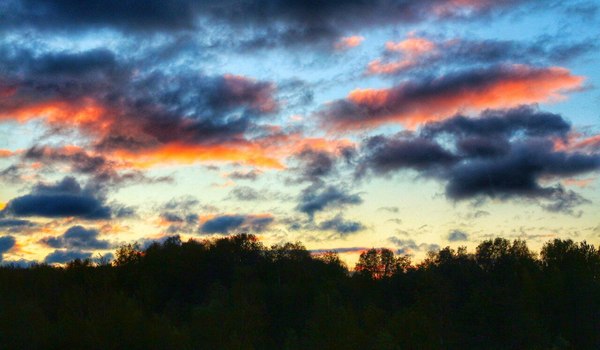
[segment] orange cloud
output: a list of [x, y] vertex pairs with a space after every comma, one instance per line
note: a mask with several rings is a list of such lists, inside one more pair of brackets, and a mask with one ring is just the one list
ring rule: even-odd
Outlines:
[[596, 135], [594, 136], [588, 137], [581, 140], [577, 142], [576, 143], [573, 147], [577, 149], [592, 150], [596, 151], [600, 150], [600, 135]]
[[429, 40], [421, 37], [411, 36], [404, 40], [399, 42], [387, 42], [385, 46], [387, 51], [401, 53], [403, 57], [401, 60], [386, 63], [381, 59], [377, 59], [370, 62], [367, 67], [367, 74], [393, 74], [413, 67], [419, 64], [419, 60], [421, 56], [435, 54], [437, 50], [436, 44]]
[[594, 152], [600, 150], [600, 135], [596, 135], [588, 137], [582, 135], [577, 133], [573, 133], [569, 135], [568, 140], [558, 139], [554, 140], [554, 149], [558, 151], [566, 151], [564, 150], [573, 151], [583, 151]]
[[566, 185], [571, 186], [576, 186], [581, 188], [585, 188], [591, 185], [596, 179], [597, 178], [590, 178], [580, 179], [568, 178], [570, 179], [565, 179], [561, 181]]
[[[285, 156], [271, 142], [275, 138], [265, 137], [256, 139], [245, 134], [254, 132], [254, 120], [239, 119], [222, 117], [219, 113], [242, 108], [266, 114], [276, 112], [279, 107], [275, 94], [275, 85], [271, 82], [255, 80], [241, 75], [225, 74], [208, 83], [210, 88], [214, 88], [215, 101], [206, 102], [207, 115], [214, 107], [216, 116], [204, 116], [197, 118], [177, 114], [158, 102], [151, 101], [140, 107], [123, 97], [123, 101], [107, 101], [86, 97], [75, 100], [66, 100], [50, 98], [41, 101], [20, 96], [17, 88], [5, 89], [0, 92], [8, 98], [0, 107], [0, 121], [11, 120], [23, 123], [38, 119], [58, 130], [76, 130], [89, 137], [90, 145], [84, 150], [73, 145], [58, 150], [61, 156], [67, 157], [79, 154], [105, 157], [115, 169], [144, 168], [174, 164], [190, 164], [202, 162], [235, 162], [257, 167], [282, 169]], [[262, 132], [270, 134], [281, 134], [281, 130], [260, 126]], [[15, 152], [0, 149], [0, 157], [11, 157]], [[289, 142], [297, 142], [285, 137], [283, 149], [289, 148]], [[212, 121], [221, 118], [226, 120]]]
[[338, 42], [335, 43], [334, 48], [337, 50], [345, 50], [353, 48], [359, 46], [365, 38], [361, 36], [348, 36], [350, 37], [345, 37], [341, 38]]
[[179, 143], [170, 143], [151, 149], [135, 152], [134, 151], [122, 150], [115, 151], [113, 155], [119, 159], [123, 160], [128, 167], [141, 168], [145, 168], [177, 164], [192, 164], [200, 162], [212, 161], [237, 162], [258, 167], [280, 169], [284, 167], [278, 159], [270, 155], [263, 149], [258, 144], [248, 143], [236, 145], [227, 144], [219, 145], [194, 145]]
[[382, 74], [386, 75], [388, 74], [392, 74], [408, 69], [415, 66], [416, 62], [413, 60], [406, 59], [399, 61], [384, 63], [381, 59], [377, 59], [370, 62], [367, 67], [367, 74]]
[[12, 151], [7, 149], [0, 149], [0, 158], [6, 158], [14, 156], [17, 152]]
[[15, 120], [19, 122], [26, 122], [33, 119], [44, 118], [49, 124], [62, 125], [66, 124], [80, 126], [89, 126], [93, 125], [96, 128], [105, 126], [103, 119], [105, 112], [101, 105], [90, 99], [86, 99], [77, 103], [70, 103], [59, 101], [49, 101], [0, 111], [0, 120]]
[[435, 50], [436, 48], [436, 44], [429, 40], [424, 38], [412, 36], [404, 40], [396, 43], [390, 41], [385, 44], [386, 50], [400, 52], [406, 55], [416, 56], [425, 54]]
[[347, 139], [334, 140], [323, 138], [306, 138], [299, 134], [276, 134], [261, 139], [234, 143], [226, 143], [215, 145], [198, 145], [179, 143], [172, 143], [163, 145], [150, 149], [145, 149], [140, 151], [118, 150], [113, 152], [109, 157], [121, 168], [149, 168], [153, 167], [186, 164], [192, 164], [204, 162], [235, 162], [259, 168], [276, 169], [284, 169], [287, 158], [307, 148], [338, 154], [342, 148], [351, 147], [355, 143]]
[[317, 151], [321, 151], [331, 153], [338, 154], [341, 149], [349, 147], [353, 147], [355, 143], [347, 139], [334, 140], [323, 138], [300, 138], [295, 142], [291, 146], [286, 152], [288, 154], [294, 154], [300, 152], [305, 149], [311, 149]]
[[583, 77], [573, 75], [566, 69], [558, 67], [536, 68], [524, 65], [511, 65], [468, 74], [442, 77], [432, 81], [404, 83], [389, 89], [358, 89], [350, 92], [346, 100], [340, 100], [330, 103], [321, 114], [324, 122], [337, 130], [349, 129], [372, 128], [382, 124], [396, 122], [412, 127], [427, 121], [444, 119], [461, 112], [473, 112], [489, 109], [514, 107], [520, 105], [541, 102], [556, 102], [565, 98], [564, 93], [580, 88], [584, 80]]

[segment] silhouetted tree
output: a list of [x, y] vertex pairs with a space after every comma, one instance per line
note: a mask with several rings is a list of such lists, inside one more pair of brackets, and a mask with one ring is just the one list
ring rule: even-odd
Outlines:
[[93, 348], [200, 349], [451, 349], [599, 349], [600, 344], [600, 253], [593, 245], [565, 240], [554, 240], [545, 244], [538, 257], [520, 240], [510, 241], [500, 238], [481, 242], [474, 253], [448, 247], [431, 253], [415, 267], [406, 256], [397, 256], [389, 249], [370, 249], [362, 253], [352, 275], [336, 253], [311, 254], [300, 242], [265, 247], [254, 235], [243, 234], [214, 239], [182, 241], [177, 235], [142, 249], [136, 243], [118, 247], [114, 264], [98, 264], [90, 260], [75, 260], [62, 266], [35, 265], [28, 268], [0, 265], [0, 349]]
[[385, 248], [377, 249], [373, 248], [361, 253], [361, 254], [354, 270], [359, 274], [367, 276], [373, 279], [378, 279], [390, 277], [397, 272], [404, 272], [410, 265], [410, 261], [408, 257], [396, 257], [391, 250]]

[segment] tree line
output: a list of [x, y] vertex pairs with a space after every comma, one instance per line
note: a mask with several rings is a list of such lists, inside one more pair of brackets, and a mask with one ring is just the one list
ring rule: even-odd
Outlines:
[[119, 247], [112, 262], [73, 261], [62, 267], [41, 264], [25, 268], [14, 266], [0, 266], [0, 349], [380, 349], [600, 349], [600, 253], [592, 244], [557, 239], [547, 242], [538, 254], [531, 251], [524, 241], [498, 238], [480, 243], [474, 252], [448, 247], [428, 254], [426, 259], [417, 264], [387, 249], [371, 249], [363, 252], [351, 272], [335, 252], [312, 254], [299, 242], [266, 247], [253, 235], [242, 234], [218, 239], [181, 241], [179, 237], [173, 237], [144, 249], [133, 243]]

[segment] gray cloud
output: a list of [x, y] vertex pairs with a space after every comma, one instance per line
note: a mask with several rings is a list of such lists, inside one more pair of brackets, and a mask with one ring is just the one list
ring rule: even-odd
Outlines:
[[108, 249], [112, 247], [112, 244], [106, 240], [98, 240], [99, 231], [95, 229], [87, 229], [81, 226], [73, 226], [66, 230], [62, 235], [55, 237], [47, 237], [42, 239], [41, 243], [53, 248], [64, 248], [81, 250], [84, 249]]
[[462, 231], [458, 230], [453, 230], [448, 234], [447, 239], [448, 241], [452, 242], [456, 242], [467, 241], [469, 237], [470, 236], [466, 233]]

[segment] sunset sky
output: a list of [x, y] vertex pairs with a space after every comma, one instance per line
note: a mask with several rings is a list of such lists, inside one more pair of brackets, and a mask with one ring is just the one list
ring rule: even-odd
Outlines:
[[474, 248], [480, 241], [497, 236], [525, 240], [535, 250], [554, 237], [600, 244], [600, 1], [518, 0], [354, 0], [340, 1], [290, 0], [152, 1], [8, 0], [0, 2], [0, 263], [27, 264], [34, 261], [54, 263], [109, 254], [119, 245], [136, 241], [142, 245], [171, 235], [200, 239], [245, 232], [256, 234], [266, 245], [301, 240], [311, 251], [337, 250], [351, 266], [362, 249], [384, 247], [421, 259], [427, 251], [447, 246]]

